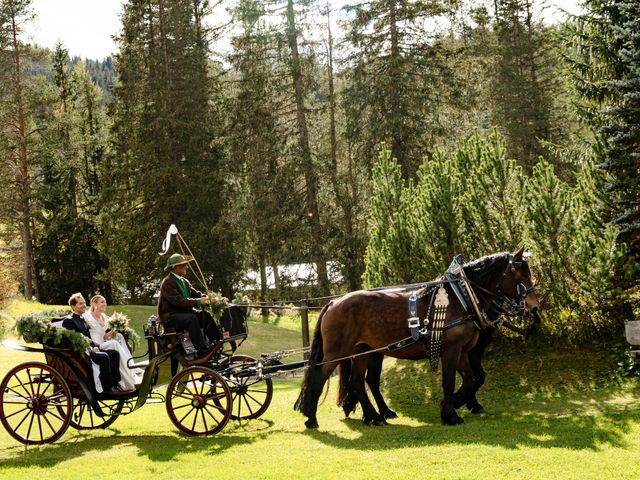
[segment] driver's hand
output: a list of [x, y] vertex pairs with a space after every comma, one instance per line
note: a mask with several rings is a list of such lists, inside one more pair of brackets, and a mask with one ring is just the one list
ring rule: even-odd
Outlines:
[[200, 303], [203, 305], [208, 305], [210, 302], [209, 298], [206, 296], [204, 296], [200, 298]]

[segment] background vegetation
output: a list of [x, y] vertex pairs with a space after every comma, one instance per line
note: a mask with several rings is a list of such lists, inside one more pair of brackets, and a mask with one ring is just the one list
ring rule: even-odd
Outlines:
[[[160, 280], [165, 259], [156, 255], [168, 226], [174, 222], [197, 256], [211, 286], [231, 295], [249, 269], [260, 272], [259, 298], [281, 300], [431, 278], [441, 273], [455, 253], [469, 258], [526, 245], [534, 253], [534, 272], [539, 276], [548, 314], [546, 333], [581, 341], [612, 337], [632, 315], [638, 287], [639, 204], [638, 2], [584, 0], [582, 14], [559, 25], [543, 22], [543, 3], [536, 0], [457, 1], [355, 0], [343, 9], [311, 0], [235, 0], [221, 4], [200, 0], [124, 1], [115, 57], [101, 60], [70, 58], [63, 44], [51, 52], [27, 44], [31, 0], [0, 0], [0, 262], [0, 284], [47, 303], [64, 303], [70, 292], [102, 293], [112, 302], [148, 303]], [[313, 262], [319, 281], [302, 291], [289, 289], [291, 280], [278, 276], [278, 264]], [[339, 284], [329, 282], [327, 261], [337, 262], [343, 276]], [[267, 266], [276, 270], [276, 286], [270, 292], [265, 281]], [[219, 23], [221, 9], [226, 8], [231, 21]], [[19, 272], [1, 273], [14, 264]]]

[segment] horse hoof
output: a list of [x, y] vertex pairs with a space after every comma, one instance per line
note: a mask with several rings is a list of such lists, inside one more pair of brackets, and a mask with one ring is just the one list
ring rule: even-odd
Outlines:
[[486, 413], [486, 411], [483, 406], [479, 405], [478, 405], [471, 408], [470, 409], [471, 413], [476, 414], [481, 414]]
[[306, 428], [311, 429], [317, 429], [319, 426], [316, 420], [308, 419], [310, 420], [305, 421], [305, 424]]
[[381, 414], [384, 419], [389, 419], [398, 418], [398, 417], [397, 413], [391, 410], [388, 411]]
[[457, 416], [456, 417], [452, 417], [448, 419], [443, 419], [442, 423], [446, 426], [455, 426], [464, 424], [464, 420]]
[[372, 418], [370, 419], [365, 419], [364, 422], [366, 425], [377, 426], [384, 426], [388, 424], [384, 418]]

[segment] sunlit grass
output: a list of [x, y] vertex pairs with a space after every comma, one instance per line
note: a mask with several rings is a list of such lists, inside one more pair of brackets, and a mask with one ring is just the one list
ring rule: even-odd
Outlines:
[[[34, 478], [63, 480], [89, 477], [138, 479], [159, 478], [354, 479], [561, 479], [565, 480], [638, 479], [637, 466], [640, 461], [640, 384], [636, 379], [619, 379], [607, 351], [587, 348], [578, 349], [502, 339], [492, 345], [486, 362], [487, 382], [478, 397], [489, 413], [478, 416], [461, 409], [465, 424], [459, 427], [442, 427], [439, 420], [440, 373], [431, 373], [426, 362], [385, 361], [382, 389], [389, 404], [400, 416], [385, 427], [367, 427], [360, 421], [360, 410], [348, 420], [334, 404], [336, 379], [332, 377], [328, 392], [318, 411], [319, 430], [305, 430], [303, 417], [292, 409], [300, 387], [300, 378], [275, 379], [275, 394], [270, 408], [261, 419], [230, 423], [214, 437], [190, 437], [179, 433], [167, 416], [164, 404], [152, 404], [119, 419], [109, 429], [78, 432], [70, 428], [54, 445], [26, 448], [13, 440], [0, 426], [0, 477], [10, 479]], [[294, 346], [300, 339], [298, 332], [257, 321], [249, 323], [250, 338], [239, 350], [257, 354]], [[40, 360], [39, 356], [0, 348], [0, 378], [12, 367], [28, 360]], [[154, 307], [115, 307], [129, 315], [137, 326], [142, 324]]]

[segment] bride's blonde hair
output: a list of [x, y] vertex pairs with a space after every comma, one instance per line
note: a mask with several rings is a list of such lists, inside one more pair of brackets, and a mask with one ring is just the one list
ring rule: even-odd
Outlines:
[[106, 299], [101, 295], [95, 295], [91, 298], [90, 303], [90, 308], [91, 312], [93, 312], [98, 301], [99, 300], [101, 299], [106, 301]]

